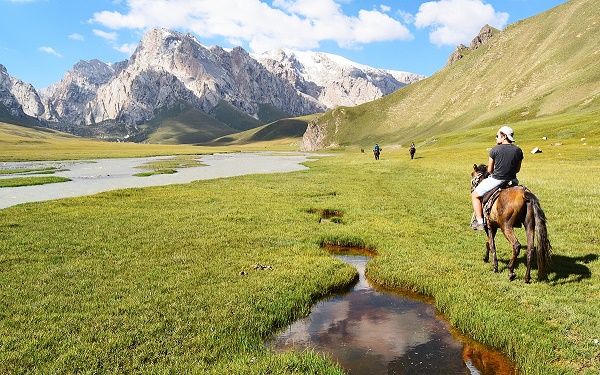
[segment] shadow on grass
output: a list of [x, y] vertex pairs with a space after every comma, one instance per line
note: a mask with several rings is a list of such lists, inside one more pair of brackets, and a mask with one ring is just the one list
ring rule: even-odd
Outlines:
[[600, 257], [596, 254], [589, 254], [581, 257], [571, 257], [559, 255], [553, 255], [551, 264], [549, 281], [556, 284], [562, 284], [572, 282], [579, 282], [585, 279], [589, 279], [591, 276], [591, 270], [585, 265], [597, 260]]
[[[580, 257], [571, 257], [553, 254], [551, 260], [547, 278], [544, 280], [553, 284], [562, 284], [580, 282], [585, 279], [591, 278], [591, 270], [585, 265], [598, 259], [600, 255], [594, 254], [590, 254]], [[498, 259], [499, 267], [499, 273], [506, 272], [508, 267], [509, 259], [502, 259]], [[515, 263], [515, 270], [522, 266], [526, 268], [526, 257], [521, 255], [517, 259]], [[532, 279], [537, 278], [533, 271], [538, 269], [535, 253], [532, 264]]]

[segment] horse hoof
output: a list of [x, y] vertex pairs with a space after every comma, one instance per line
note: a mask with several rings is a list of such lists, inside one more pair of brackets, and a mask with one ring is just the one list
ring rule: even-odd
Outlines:
[[486, 264], [487, 263], [489, 262], [489, 258], [483, 258], [483, 260]]
[[509, 281], [513, 281], [516, 277], [516, 274], [509, 274]]

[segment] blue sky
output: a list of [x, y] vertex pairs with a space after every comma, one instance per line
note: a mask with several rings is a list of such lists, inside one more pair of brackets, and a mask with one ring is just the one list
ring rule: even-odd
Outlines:
[[154, 27], [164, 27], [193, 34], [205, 45], [218, 45], [225, 48], [240, 46], [252, 53], [281, 48], [327, 52], [343, 56], [353, 61], [374, 67], [431, 75], [444, 66], [447, 58], [459, 43], [468, 44], [486, 23], [501, 29], [514, 22], [538, 14], [566, 1], [564, 0], [311, 0], [0, 0], [0, 63], [6, 67], [9, 74], [32, 84], [39, 89], [58, 81], [80, 60], [98, 59], [110, 63], [121, 61], [129, 57], [147, 30]]

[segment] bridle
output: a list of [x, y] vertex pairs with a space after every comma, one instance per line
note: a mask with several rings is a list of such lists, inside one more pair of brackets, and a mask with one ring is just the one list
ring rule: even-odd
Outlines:
[[479, 184], [480, 184], [482, 179], [486, 176], [484, 172], [479, 172], [472, 178], [471, 183], [471, 191], [472, 193]]

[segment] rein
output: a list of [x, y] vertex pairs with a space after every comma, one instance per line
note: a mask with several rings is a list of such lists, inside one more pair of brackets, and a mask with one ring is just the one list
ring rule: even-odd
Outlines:
[[475, 175], [471, 181], [471, 191], [472, 193], [479, 184], [484, 176], [484, 173], [480, 172], [478, 172], [477, 175]]

